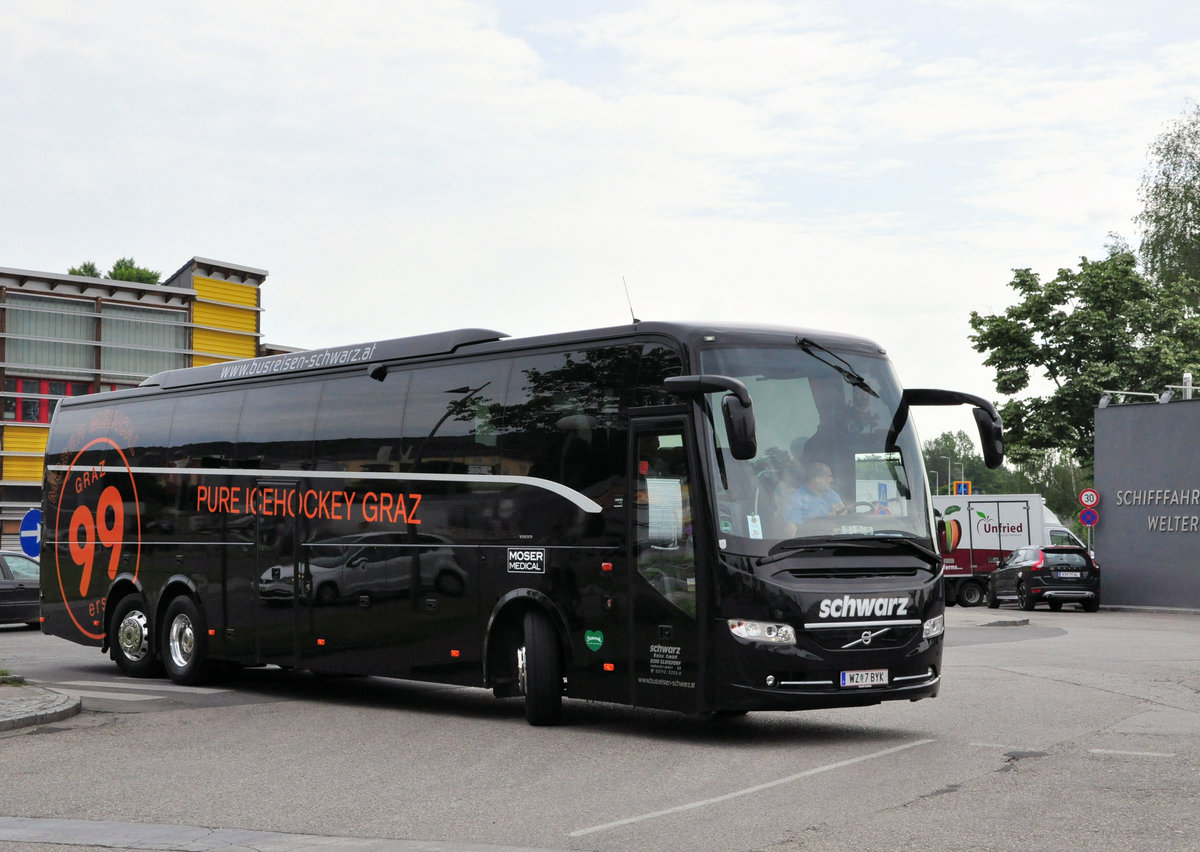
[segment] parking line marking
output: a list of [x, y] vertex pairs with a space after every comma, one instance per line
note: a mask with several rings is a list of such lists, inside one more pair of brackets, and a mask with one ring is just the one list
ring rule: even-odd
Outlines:
[[1167, 753], [1140, 751], [1112, 750], [1113, 749], [1089, 749], [1090, 753], [1097, 754], [1152, 757], [1162, 757], [1171, 758], [1177, 755], [1174, 753]]
[[158, 683], [154, 681], [141, 682], [107, 681], [70, 681], [61, 683], [68, 686], [100, 687], [108, 689], [121, 689], [202, 694], [213, 694], [227, 692], [227, 689], [176, 685], [171, 683]]
[[163, 696], [151, 695], [144, 695], [133, 693], [125, 693], [90, 691], [63, 688], [59, 685], [50, 688], [73, 697], [129, 701], [141, 701], [162, 700]]
[[918, 741], [814, 768], [779, 779], [728, 793], [723, 795], [582, 829], [570, 832], [569, 837], [579, 837], [623, 826], [720, 803], [820, 774], [893, 754], [934, 742], [933, 738]]

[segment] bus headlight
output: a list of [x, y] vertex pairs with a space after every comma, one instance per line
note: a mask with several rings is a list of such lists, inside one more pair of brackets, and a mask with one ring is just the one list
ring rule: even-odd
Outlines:
[[923, 627], [923, 638], [927, 639], [939, 636], [944, 633], [944, 615], [939, 615], [924, 622]]
[[791, 625], [732, 619], [728, 619], [728, 627], [734, 635], [740, 638], [763, 643], [794, 645], [796, 641], [795, 629]]

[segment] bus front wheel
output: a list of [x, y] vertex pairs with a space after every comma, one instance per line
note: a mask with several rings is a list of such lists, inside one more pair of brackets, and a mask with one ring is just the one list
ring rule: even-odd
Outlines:
[[122, 598], [115, 608], [109, 627], [109, 642], [112, 658], [121, 672], [130, 677], [151, 677], [160, 673], [152, 648], [150, 626], [145, 599], [142, 595], [134, 593]]
[[531, 725], [543, 726], [560, 724], [562, 716], [562, 668], [561, 651], [554, 628], [546, 615], [535, 610], [529, 610], [524, 617], [524, 643], [517, 651], [517, 660], [519, 691], [525, 695], [525, 711], [527, 720]]
[[170, 679], [177, 684], [192, 685], [204, 681], [208, 674], [208, 665], [206, 657], [206, 637], [204, 623], [197, 607], [190, 597], [182, 595], [173, 600], [167, 608], [161, 645], [163, 661]]

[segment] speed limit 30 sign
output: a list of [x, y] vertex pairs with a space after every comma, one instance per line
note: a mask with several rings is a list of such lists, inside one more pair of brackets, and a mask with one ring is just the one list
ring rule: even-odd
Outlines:
[[1088, 488], [1081, 491], [1078, 498], [1081, 505], [1085, 507], [1090, 508], [1097, 506], [1100, 501], [1100, 494], [1094, 489]]

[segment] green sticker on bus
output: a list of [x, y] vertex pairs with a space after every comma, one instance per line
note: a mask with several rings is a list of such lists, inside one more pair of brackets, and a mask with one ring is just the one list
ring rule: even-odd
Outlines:
[[585, 642], [590, 651], [596, 652], [600, 650], [603, 645], [604, 639], [603, 631], [597, 631], [589, 630], [585, 632]]

